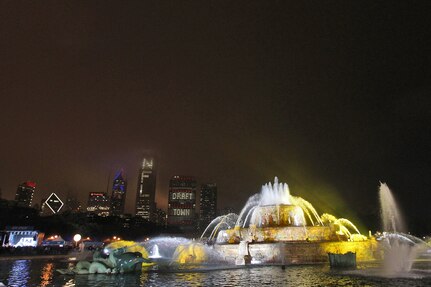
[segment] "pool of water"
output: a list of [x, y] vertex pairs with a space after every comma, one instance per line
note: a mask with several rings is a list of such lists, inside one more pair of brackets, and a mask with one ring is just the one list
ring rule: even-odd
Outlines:
[[431, 286], [431, 276], [429, 272], [431, 265], [429, 261], [414, 263], [413, 271], [407, 274], [402, 274], [400, 278], [388, 278], [379, 276], [377, 267], [375, 263], [363, 264], [358, 266], [358, 270], [352, 271], [343, 271], [331, 270], [328, 265], [287, 266], [284, 270], [279, 266], [268, 266], [226, 269], [210, 268], [201, 269], [197, 272], [192, 270], [178, 271], [172, 270], [168, 272], [164, 271], [129, 274], [103, 275], [99, 274], [89, 275], [62, 275], [56, 272], [56, 268], [67, 268], [75, 263], [64, 260], [51, 260], [34, 259], [30, 260], [0, 260], [0, 281], [7, 286], [112, 286], [120, 287], [125, 286], [393, 286]]

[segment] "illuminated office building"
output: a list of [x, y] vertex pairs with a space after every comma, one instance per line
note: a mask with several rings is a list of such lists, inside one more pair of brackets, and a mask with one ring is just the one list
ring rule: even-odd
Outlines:
[[15, 202], [16, 200], [18, 206], [27, 207], [31, 207], [32, 201], [36, 186], [36, 183], [31, 181], [26, 181], [18, 186], [17, 191], [15, 197]]
[[135, 215], [141, 218], [146, 221], [153, 221], [153, 217], [156, 209], [155, 197], [156, 187], [156, 175], [157, 177], [155, 162], [153, 158], [144, 158], [142, 164], [141, 168], [139, 169], [137, 189], [136, 198]]
[[89, 194], [87, 208], [87, 212], [91, 214], [93, 214], [104, 217], [109, 215], [110, 204], [109, 203], [109, 199], [106, 192], [90, 192]]
[[214, 219], [216, 218], [217, 214], [217, 185], [214, 183], [210, 183], [206, 184], [202, 184], [200, 192], [200, 228], [203, 229]]
[[113, 182], [111, 198], [111, 209], [110, 211], [111, 215], [118, 216], [123, 215], [124, 213], [125, 202], [127, 186], [127, 182], [124, 177], [124, 173], [123, 170], [117, 172], [114, 178]]
[[168, 225], [172, 226], [176, 226], [180, 227], [183, 231], [191, 231], [197, 227], [195, 219], [196, 197], [196, 181], [194, 177], [188, 176], [173, 176], [170, 182], [169, 188], [168, 207]]

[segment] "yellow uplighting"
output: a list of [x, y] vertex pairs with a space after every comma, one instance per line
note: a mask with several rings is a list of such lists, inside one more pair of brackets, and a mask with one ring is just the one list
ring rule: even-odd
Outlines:
[[179, 245], [176, 249], [173, 257], [175, 261], [176, 262], [181, 264], [190, 263], [202, 263], [208, 260], [208, 257], [205, 251], [205, 249], [203, 245], [198, 243], [190, 243], [192, 244]]
[[[339, 235], [343, 235], [347, 237], [349, 241], [362, 241], [366, 239], [366, 237], [362, 235], [361, 234], [357, 227], [349, 220], [344, 218], [337, 218], [334, 216], [330, 214], [326, 213], [324, 213], [321, 217], [323, 223], [326, 224], [331, 224], [337, 226], [338, 228], [337, 234]], [[350, 230], [354, 231], [354, 233], [353, 234]]]

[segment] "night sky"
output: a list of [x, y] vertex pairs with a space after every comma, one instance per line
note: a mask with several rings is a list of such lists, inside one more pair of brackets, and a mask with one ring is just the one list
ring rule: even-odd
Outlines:
[[124, 168], [129, 181], [126, 210], [133, 213], [138, 169], [144, 153], [153, 153], [158, 159], [157, 203], [166, 209], [169, 178], [175, 174], [196, 176], [199, 183], [214, 182], [218, 183], [220, 207], [232, 207], [239, 211], [249, 196], [260, 191], [261, 185], [278, 177], [289, 184], [292, 194], [301, 196], [313, 203], [320, 213], [325, 212], [351, 219], [365, 231], [378, 228], [378, 181], [386, 182], [394, 193], [406, 217], [410, 231], [418, 234], [431, 233], [431, 22], [431, 1], [389, 1], [220, 1], [0, 1], [0, 186], [3, 198], [13, 199], [18, 184], [27, 180], [37, 181], [35, 204], [54, 191], [63, 197], [73, 193], [85, 206], [89, 191], [106, 191], [108, 180], [118, 168]]

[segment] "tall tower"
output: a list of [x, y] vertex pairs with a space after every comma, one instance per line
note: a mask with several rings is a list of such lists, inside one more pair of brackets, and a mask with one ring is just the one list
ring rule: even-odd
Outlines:
[[194, 231], [196, 228], [195, 216], [196, 200], [196, 181], [194, 177], [188, 176], [173, 176], [170, 182], [169, 188], [168, 207], [168, 225], [177, 226], [184, 231], [189, 232]]
[[217, 185], [214, 183], [210, 183], [206, 184], [202, 184], [200, 192], [200, 228], [203, 229], [214, 219], [216, 218], [217, 210]]
[[34, 193], [36, 187], [36, 183], [31, 181], [26, 181], [18, 186], [17, 191], [15, 197], [15, 201], [17, 201], [18, 206], [27, 207], [31, 207], [31, 205]]
[[155, 199], [156, 185], [156, 172], [155, 163], [153, 158], [144, 158], [142, 164], [141, 168], [139, 170], [136, 199], [136, 216], [140, 217], [147, 221], [151, 221], [155, 211], [156, 207]]
[[118, 216], [122, 215], [124, 214], [124, 210], [126, 194], [127, 186], [127, 182], [125, 179], [123, 170], [121, 170], [116, 173], [113, 182], [111, 198], [111, 215]]

